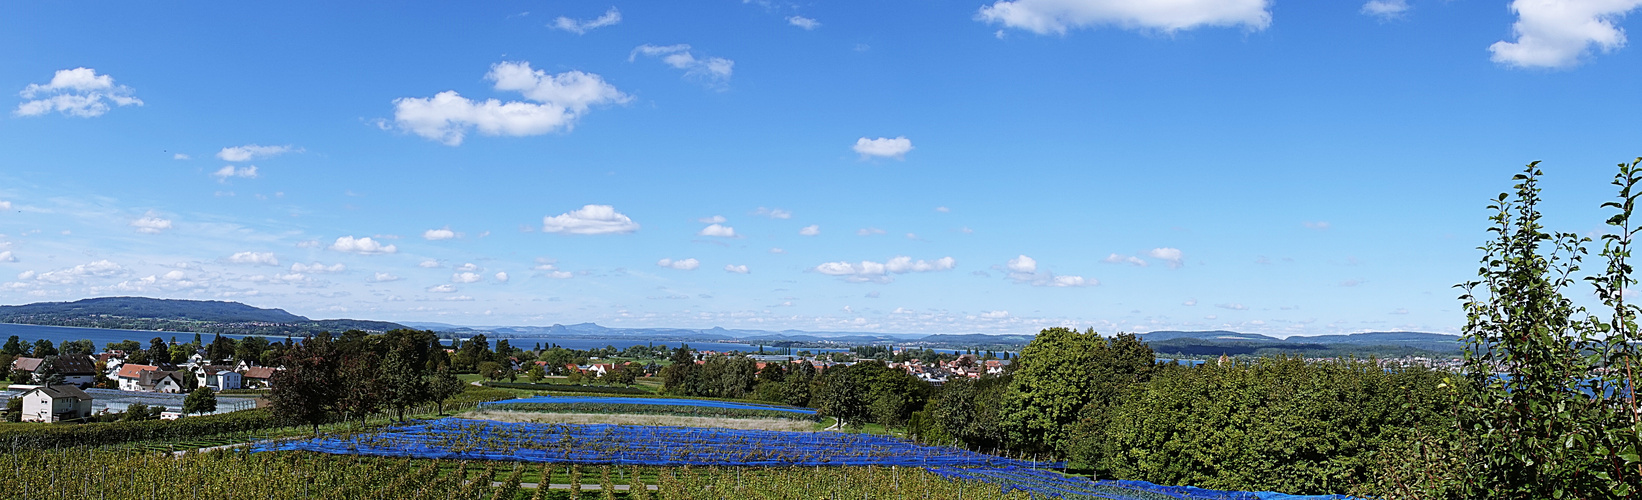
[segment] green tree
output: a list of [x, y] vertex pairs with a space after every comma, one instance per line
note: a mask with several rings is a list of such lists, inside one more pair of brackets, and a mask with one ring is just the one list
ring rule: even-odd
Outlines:
[[201, 387], [199, 380], [192, 370], [183, 370], [181, 377], [182, 390], [187, 391], [193, 391]]
[[284, 369], [274, 372], [272, 383], [273, 387], [268, 396], [272, 411], [276, 417], [288, 422], [311, 426], [316, 433], [319, 425], [326, 422], [336, 410], [343, 383], [337, 376], [338, 356], [329, 334], [312, 335], [289, 349], [281, 363]]
[[188, 360], [195, 352], [190, 344], [175, 343], [169, 347], [168, 362], [172, 365], [181, 365], [187, 363]]
[[632, 386], [635, 382], [640, 369], [635, 363], [619, 363], [615, 365], [614, 371], [610, 375], [610, 382], [624, 386]]
[[185, 398], [183, 404], [183, 411], [185, 415], [192, 414], [206, 414], [215, 412], [217, 409], [217, 399], [215, 393], [208, 387], [201, 386], [191, 391]]
[[2, 347], [0, 347], [0, 352], [15, 357], [28, 355], [28, 350], [27, 345], [20, 340], [19, 336], [11, 335]]
[[1131, 384], [1147, 381], [1155, 363], [1155, 356], [1133, 334], [1120, 334], [1110, 341], [1090, 329], [1085, 332], [1064, 328], [1051, 328], [1042, 331], [1023, 349], [1001, 407], [1002, 426], [1008, 446], [1019, 451], [1035, 453], [1054, 453], [1064, 441], [1065, 428], [1077, 421], [1087, 405], [1106, 405]]
[[814, 396], [818, 413], [823, 416], [835, 417], [842, 423], [856, 429], [863, 427], [871, 415], [868, 381], [862, 380], [854, 366], [835, 366], [823, 372], [819, 378], [819, 390]]
[[1011, 380], [1009, 374], [1001, 377], [984, 377], [974, 380], [961, 377], [954, 378], [943, 385], [939, 393], [930, 400], [925, 410], [929, 424], [939, 428], [939, 432], [932, 433], [935, 439], [928, 441], [937, 444], [952, 444], [948, 440], [954, 440], [971, 449], [986, 450], [1001, 449], [1004, 444], [1004, 433], [1001, 426], [1000, 402], [1010, 386]]
[[211, 343], [207, 348], [207, 357], [214, 361], [228, 360], [234, 355], [236, 347], [236, 342], [231, 338], [224, 337], [219, 333], [215, 334]]
[[131, 403], [121, 417], [122, 421], [132, 422], [157, 419], [163, 411], [165, 407], [155, 407], [151, 408], [143, 403]]
[[151, 339], [149, 348], [147, 354], [148, 361], [154, 365], [163, 367], [169, 364], [171, 359], [171, 355], [169, 347], [165, 341], [160, 337], [156, 337]]
[[1576, 233], [1546, 232], [1539, 209], [1541, 170], [1536, 161], [1514, 177], [1514, 193], [1501, 193], [1491, 205], [1492, 240], [1486, 243], [1478, 280], [1461, 284], [1467, 317], [1465, 370], [1471, 386], [1461, 407], [1462, 428], [1469, 429], [1478, 446], [1472, 493], [1497, 498], [1619, 498], [1642, 494], [1642, 442], [1637, 433], [1642, 424], [1633, 390], [1637, 350], [1636, 305], [1626, 304], [1623, 296], [1635, 282], [1629, 262], [1631, 239], [1638, 231], [1629, 225], [1642, 176], [1638, 161], [1622, 165], [1613, 183], [1620, 188], [1619, 200], [1603, 204], [1619, 211], [1608, 220], [1610, 231], [1603, 236], [1607, 270], [1588, 278], [1611, 316], [1602, 319], [1576, 304], [1565, 292], [1575, 282], [1589, 239]]
[[131, 340], [121, 340], [123, 341], [109, 343], [105, 345], [105, 350], [110, 351], [120, 351], [129, 354], [134, 353], [142, 349], [141, 343]]
[[4, 416], [6, 422], [20, 422], [23, 410], [23, 401], [21, 397], [12, 397], [7, 400], [6, 412]]
[[50, 340], [46, 339], [39, 339], [34, 343], [33, 353], [33, 357], [40, 357], [53, 356], [58, 354], [57, 350]]
[[72, 354], [89, 355], [95, 351], [95, 343], [88, 339], [82, 339], [80, 340], [66, 340], [60, 343], [58, 350], [60, 355], [68, 355]]
[[58, 356], [54, 355], [44, 357], [39, 368], [34, 375], [34, 379], [39, 383], [45, 385], [61, 385], [67, 383], [58, 365]]
[[405, 409], [427, 401], [432, 397], [430, 384], [424, 373], [428, 345], [418, 332], [402, 331], [393, 331], [385, 336], [388, 352], [382, 364], [381, 371], [385, 393], [384, 404], [394, 410], [399, 420], [403, 421]]
[[260, 363], [263, 356], [269, 347], [269, 343], [266, 338], [258, 336], [250, 336], [242, 339], [235, 345], [233, 353], [234, 358], [247, 361], [254, 363]]
[[541, 381], [546, 376], [545, 371], [542, 366], [532, 363], [530, 368], [526, 372], [527, 379], [534, 383]]
[[495, 381], [505, 376], [503, 368], [499, 363], [492, 361], [485, 361], [477, 364], [476, 369], [480, 375], [489, 380]]
[[465, 388], [463, 384], [449, 369], [439, 369], [430, 382], [430, 392], [439, 412], [443, 414], [443, 405], [447, 400], [464, 392]]

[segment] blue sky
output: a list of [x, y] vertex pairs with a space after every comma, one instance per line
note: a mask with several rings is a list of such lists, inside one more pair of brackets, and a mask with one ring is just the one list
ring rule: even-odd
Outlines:
[[788, 3], [772, 2], [449, 2], [337, 7], [334, 3], [16, 4], [0, 19], [0, 187], [0, 304], [116, 295], [233, 300], [307, 315], [500, 326], [595, 322], [606, 325], [950, 333], [1021, 333], [1061, 325], [1113, 330], [1222, 329], [1286, 335], [1388, 330], [1456, 332], [1464, 320], [1451, 286], [1474, 275], [1488, 201], [1526, 161], [1545, 160], [1551, 225], [1564, 230], [1599, 232], [1614, 164], [1639, 155], [1642, 58], [1623, 36], [1642, 0], [1296, 2], [1279, 0], [1180, 0], [1173, 9], [1142, 0], [1047, 0]]

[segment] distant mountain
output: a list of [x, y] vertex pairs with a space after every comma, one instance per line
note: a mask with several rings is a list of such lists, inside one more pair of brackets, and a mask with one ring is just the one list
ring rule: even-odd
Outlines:
[[[779, 347], [793, 346], [889, 344], [938, 348], [1020, 349], [1035, 337], [1030, 334], [905, 334], [858, 332], [814, 332], [798, 330], [773, 331], [715, 328], [703, 329], [652, 328], [613, 328], [590, 323], [541, 327], [472, 327], [427, 323], [412, 323], [416, 326], [443, 332], [448, 336], [465, 337], [484, 333], [488, 338], [599, 338], [610, 339], [637, 338], [659, 341], [712, 342], [737, 342]], [[1415, 332], [1373, 332], [1344, 335], [1296, 336], [1283, 339], [1266, 335], [1217, 330], [1213, 331], [1156, 331], [1138, 335], [1162, 356], [1291, 354], [1318, 357], [1349, 356], [1391, 356], [1449, 354], [1460, 352], [1458, 336]]]
[[1280, 342], [1284, 340], [1264, 335], [1243, 333], [1227, 331], [1155, 331], [1137, 335], [1144, 341], [1161, 341], [1179, 339], [1189, 339], [1223, 341], [1251, 341]]
[[13, 323], [58, 326], [253, 335], [301, 335], [352, 330], [381, 331], [407, 328], [401, 324], [387, 322], [345, 319], [314, 320], [279, 309], [265, 309], [234, 302], [161, 299], [138, 297], [106, 297], [67, 302], [52, 302], [0, 307], [0, 323]]

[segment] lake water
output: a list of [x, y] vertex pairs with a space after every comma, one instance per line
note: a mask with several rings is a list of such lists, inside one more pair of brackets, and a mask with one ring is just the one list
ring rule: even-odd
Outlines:
[[[196, 334], [188, 332], [173, 332], [83, 328], [0, 323], [0, 343], [11, 336], [18, 336], [22, 341], [30, 343], [42, 338], [51, 340], [53, 344], [59, 344], [63, 341], [90, 339], [100, 352], [107, 344], [129, 340], [136, 341], [144, 347], [148, 347], [150, 339], [157, 337], [169, 342], [174, 336], [178, 342], [191, 342]], [[201, 334], [203, 341], [209, 343], [215, 334]], [[283, 339], [270, 338], [270, 341]]]
[[[0, 323], [0, 342], [14, 335], [31, 344], [38, 339], [49, 339], [55, 345], [64, 341], [90, 339], [100, 352], [107, 344], [128, 340], [136, 341], [146, 348], [152, 338], [159, 337], [169, 342], [173, 337], [180, 342], [192, 342], [194, 333], [64, 327]], [[544, 338], [508, 338], [510, 345], [517, 348], [532, 349], [540, 342], [544, 347], [555, 344], [570, 349], [585, 350], [610, 346], [622, 349], [636, 345], [651, 345], [677, 347], [680, 342], [654, 342], [638, 339]], [[758, 352], [758, 345], [705, 342], [686, 342], [690, 347], [696, 350]], [[208, 344], [215, 334], [201, 334], [202, 340]], [[266, 337], [270, 342], [283, 341], [284, 337]], [[812, 351], [834, 351], [842, 349], [808, 349]], [[766, 353], [776, 353], [776, 348], [766, 347]], [[497, 339], [489, 339], [490, 344], [494, 346]], [[243, 337], [236, 335], [225, 335], [234, 338]]]

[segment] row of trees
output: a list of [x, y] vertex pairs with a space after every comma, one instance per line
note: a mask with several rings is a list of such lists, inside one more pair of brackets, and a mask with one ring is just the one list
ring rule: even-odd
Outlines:
[[432, 331], [396, 330], [376, 335], [358, 331], [347, 332], [337, 338], [325, 334], [309, 337], [287, 349], [272, 380], [273, 388], [269, 396], [274, 415], [286, 421], [314, 426], [334, 420], [362, 420], [388, 409], [402, 420], [407, 409], [429, 403], [437, 404], [463, 391], [464, 387], [447, 366], [437, 362], [446, 352]]
[[837, 417], [848, 425], [859, 427], [867, 422], [897, 427], [905, 426], [914, 412], [920, 410], [934, 389], [901, 369], [893, 369], [879, 361], [865, 361], [849, 365], [835, 365], [820, 372], [808, 361], [795, 363], [770, 362], [760, 368], [757, 362], [745, 356], [712, 355], [698, 364], [689, 346], [681, 346], [674, 351], [670, 365], [661, 370], [664, 393], [685, 396], [758, 399], [764, 401], [817, 408], [823, 415]]

